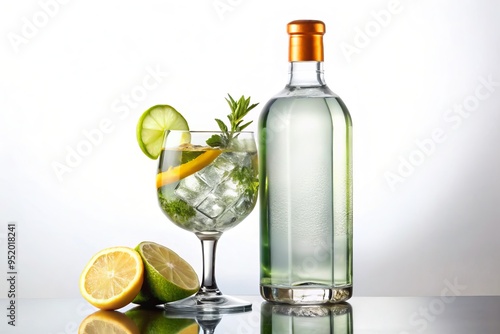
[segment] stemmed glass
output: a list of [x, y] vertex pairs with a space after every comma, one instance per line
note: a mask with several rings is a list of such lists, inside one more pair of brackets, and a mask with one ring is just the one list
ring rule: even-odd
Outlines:
[[235, 133], [224, 148], [210, 146], [207, 142], [213, 145], [213, 139], [225, 135], [221, 132], [199, 131], [169, 131], [166, 135], [161, 153], [156, 181], [158, 198], [161, 209], [169, 219], [178, 226], [194, 233], [201, 240], [203, 259], [203, 275], [200, 289], [195, 295], [182, 300], [163, 305], [167, 311], [228, 313], [246, 311], [252, 309], [250, 303], [222, 294], [215, 281], [215, 259], [216, 245], [223, 232], [235, 226], [248, 216], [256, 204], [258, 185], [258, 160], [253, 132], [243, 132]]

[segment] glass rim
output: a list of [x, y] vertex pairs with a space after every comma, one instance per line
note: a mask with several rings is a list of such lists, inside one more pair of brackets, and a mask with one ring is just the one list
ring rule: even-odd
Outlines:
[[[217, 130], [219, 131], [205, 130], [167, 130], [167, 132], [175, 132], [173, 133], [182, 132], [196, 133], [205, 134], [212, 133], [217, 134], [224, 133], [223, 131]], [[244, 134], [254, 134], [254, 131], [238, 131], [236, 132], [233, 133]]]

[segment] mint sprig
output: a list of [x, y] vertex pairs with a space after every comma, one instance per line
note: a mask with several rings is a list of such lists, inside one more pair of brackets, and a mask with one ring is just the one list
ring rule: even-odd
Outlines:
[[194, 209], [184, 201], [180, 199], [172, 200], [167, 199], [161, 192], [158, 192], [158, 196], [160, 205], [167, 214], [175, 220], [183, 224], [188, 223], [190, 219], [196, 215], [195, 209]]
[[240, 168], [236, 168], [231, 174], [232, 179], [239, 185], [237, 186], [243, 187], [244, 192], [246, 196], [250, 199], [254, 197], [258, 191], [259, 181], [257, 177], [254, 174], [253, 170], [248, 167], [244, 166]]
[[258, 105], [258, 103], [250, 105], [250, 97], [246, 98], [242, 95], [238, 101], [236, 101], [228, 94], [229, 99], [225, 98], [228, 104], [231, 109], [231, 113], [227, 117], [229, 121], [229, 127], [221, 120], [217, 118], [215, 119], [222, 133], [222, 134], [212, 135], [206, 142], [209, 146], [214, 147], [226, 148], [230, 146], [232, 140], [237, 137], [237, 133], [242, 131], [254, 121], [251, 121], [244, 123], [243, 118], [254, 108]]

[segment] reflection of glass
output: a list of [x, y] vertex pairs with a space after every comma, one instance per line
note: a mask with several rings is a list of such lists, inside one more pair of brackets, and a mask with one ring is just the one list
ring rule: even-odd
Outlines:
[[221, 136], [221, 132], [193, 131], [170, 131], [165, 139], [159, 163], [157, 178], [158, 200], [163, 211], [171, 221], [180, 227], [194, 233], [201, 240], [203, 255], [203, 277], [200, 289], [196, 295], [180, 301], [166, 304], [166, 310], [193, 312], [235, 312], [251, 310], [251, 304], [222, 294], [215, 281], [215, 252], [217, 242], [223, 232], [239, 224], [253, 209], [256, 202], [258, 186], [258, 167], [256, 146], [252, 131], [235, 133], [226, 148], [214, 148], [206, 144], [207, 140], [216, 136]]
[[352, 308], [350, 304], [344, 302], [339, 304], [325, 305], [296, 306], [275, 304], [263, 302], [261, 312], [261, 334], [309, 334], [320, 333], [349, 334], [353, 333], [352, 324]]
[[210, 334], [214, 333], [217, 326], [220, 322], [222, 318], [222, 314], [214, 313], [198, 313], [194, 314], [182, 313], [166, 313], [166, 319], [176, 320], [180, 319], [187, 320], [196, 321], [196, 322], [202, 330], [204, 334]]

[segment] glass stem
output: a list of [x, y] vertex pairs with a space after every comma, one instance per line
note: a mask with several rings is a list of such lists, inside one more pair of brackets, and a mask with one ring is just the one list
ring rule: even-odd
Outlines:
[[205, 234], [207, 233], [196, 233], [201, 242], [202, 246], [203, 268], [203, 273], [201, 285], [197, 295], [220, 295], [221, 293], [216, 283], [215, 276], [215, 265], [216, 245], [222, 233]]

